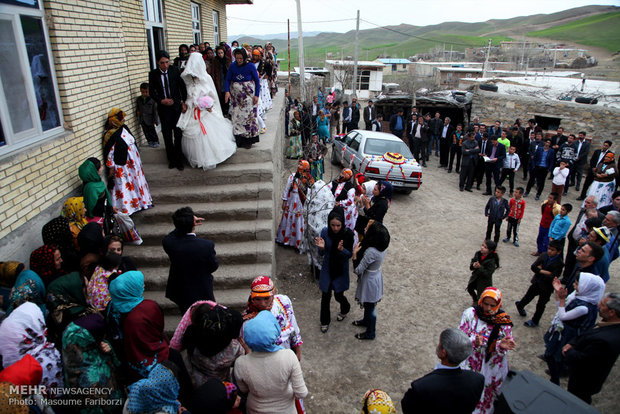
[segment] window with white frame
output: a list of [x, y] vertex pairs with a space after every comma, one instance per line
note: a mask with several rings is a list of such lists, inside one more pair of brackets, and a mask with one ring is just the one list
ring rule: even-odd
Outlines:
[[164, 29], [163, 12], [162, 14], [161, 0], [143, 0], [143, 4], [145, 23], [146, 34], [148, 51], [151, 70], [156, 67], [155, 57], [158, 51], [165, 50]]
[[213, 10], [213, 28], [214, 40], [214, 44], [217, 45], [221, 42], [220, 37], [219, 13], [217, 10]]
[[192, 28], [193, 36], [193, 43], [198, 44], [202, 42], [201, 33], [201, 25], [200, 6], [195, 3], [191, 3]]
[[41, 0], [0, 0], [0, 43], [3, 57], [0, 61], [0, 155], [8, 153], [63, 131], [61, 127], [62, 117], [48, 34], [44, 22], [44, 12]]
[[358, 75], [358, 86], [359, 90], [369, 90], [370, 78], [370, 70], [361, 70], [359, 74]]

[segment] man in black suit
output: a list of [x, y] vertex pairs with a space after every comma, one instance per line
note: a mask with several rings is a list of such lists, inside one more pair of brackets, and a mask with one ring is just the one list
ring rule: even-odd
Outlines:
[[169, 276], [166, 289], [166, 297], [178, 305], [182, 314], [195, 302], [201, 300], [208, 300], [215, 301], [213, 290], [213, 278], [212, 273], [216, 271], [219, 265], [213, 242], [209, 240], [198, 238], [194, 232], [196, 226], [201, 224], [204, 219], [195, 216], [193, 210], [189, 207], [184, 207], [173, 213], [174, 230], [164, 238], [162, 244], [165, 251], [168, 255], [171, 263]]
[[353, 97], [352, 99], [351, 106], [352, 115], [351, 120], [351, 130], [355, 129], [359, 129], [358, 128], [360, 117], [360, 106], [357, 102], [357, 98]]
[[620, 293], [608, 293], [599, 303], [599, 314], [602, 319], [597, 326], [576, 337], [563, 347], [562, 352], [569, 369], [568, 391], [590, 404], [592, 400], [592, 395], [598, 393], [614, 365], [620, 353]]
[[372, 100], [368, 101], [368, 106], [364, 109], [363, 113], [363, 117], [365, 125], [365, 129], [367, 130], [371, 130], [373, 121], [376, 119], [376, 113]]
[[426, 161], [428, 145], [429, 129], [426, 124], [423, 116], [419, 116], [417, 121], [410, 121], [407, 126], [407, 135], [409, 146], [416, 160], [424, 167], [426, 167]]
[[186, 87], [184, 82], [180, 76], [178, 68], [170, 65], [170, 59], [169, 54], [165, 51], [159, 51], [157, 54], [157, 63], [158, 67], [149, 72], [149, 90], [152, 98], [156, 101], [157, 105], [158, 113], [161, 123], [162, 134], [165, 142], [166, 152], [170, 168], [184, 169], [182, 149], [182, 130], [176, 126], [181, 113], [186, 111], [187, 108], [184, 102], [187, 96]]
[[480, 149], [479, 145], [475, 138], [474, 131], [467, 133], [467, 139], [463, 141], [461, 150], [462, 154], [462, 162], [459, 180], [459, 188], [462, 192], [464, 190], [470, 192], [473, 184], [474, 171], [479, 157], [478, 156]]
[[580, 186], [583, 174], [583, 170], [587, 162], [587, 157], [589, 153], [590, 149], [590, 142], [585, 139], [587, 133], [582, 131], [578, 133], [578, 139], [575, 144], [577, 152], [577, 159], [574, 163], [574, 169], [571, 175], [572, 180], [575, 184], [575, 190], [580, 191]]
[[484, 376], [479, 373], [467, 370], [462, 370], [458, 365], [471, 354], [472, 348], [471, 341], [465, 333], [455, 328], [448, 328], [441, 333], [436, 353], [440, 361], [436, 366], [434, 371], [411, 383], [411, 387], [405, 394], [401, 402], [403, 413], [433, 413], [470, 414], [475, 408], [481, 397], [484, 387]]
[[491, 177], [496, 187], [499, 186], [500, 171], [503, 166], [504, 160], [506, 156], [506, 149], [504, 145], [498, 142], [498, 136], [494, 136], [490, 138], [490, 145], [487, 145], [485, 149], [485, 155], [488, 157], [489, 161], [485, 163], [486, 187], [486, 191], [483, 195], [491, 195]]
[[446, 116], [444, 120], [444, 123], [440, 130], [439, 135], [439, 143], [440, 157], [439, 168], [447, 168], [450, 149], [450, 145], [452, 141], [452, 135], [454, 132], [454, 127], [450, 125], [451, 119]]
[[591, 185], [594, 180], [594, 175], [598, 166], [603, 160], [604, 156], [610, 151], [610, 147], [612, 146], [612, 142], [609, 140], [603, 141], [603, 143], [601, 148], [594, 151], [590, 159], [589, 163], [589, 167], [586, 178], [581, 191], [580, 197], [577, 198], [577, 200], [584, 200], [590, 185]]

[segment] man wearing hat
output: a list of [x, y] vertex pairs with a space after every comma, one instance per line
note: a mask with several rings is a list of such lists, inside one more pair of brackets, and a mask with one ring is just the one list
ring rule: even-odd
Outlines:
[[598, 274], [603, 280], [606, 284], [608, 282], [610, 275], [609, 277], [610, 256], [608, 251], [605, 247], [610, 240], [611, 236], [610, 230], [607, 227], [603, 226], [601, 227], [594, 227], [588, 236], [588, 241], [591, 241], [603, 247], [604, 252], [603, 257], [594, 263], [594, 274]]

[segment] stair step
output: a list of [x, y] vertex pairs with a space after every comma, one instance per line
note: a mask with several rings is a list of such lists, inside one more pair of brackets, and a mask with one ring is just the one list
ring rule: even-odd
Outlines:
[[[199, 238], [206, 238], [217, 244], [227, 242], [236, 242], [258, 240], [272, 240], [272, 221], [269, 219], [261, 220], [248, 220], [222, 221], [206, 221], [201, 225], [196, 227], [196, 233]], [[164, 224], [159, 223], [140, 226], [138, 226], [138, 230], [144, 242], [143, 246], [152, 245], [160, 245], [165, 236], [169, 234], [172, 229], [171, 224]]]
[[[273, 253], [273, 241], [257, 241], [226, 243], [221, 243], [215, 246], [216, 252], [220, 265], [237, 264], [271, 263]], [[153, 246], [133, 246], [129, 245], [124, 247], [124, 254], [131, 257], [138, 268], [152, 266], [160, 266], [168, 268], [170, 264], [167, 256], [161, 245]]]
[[[192, 204], [191, 206], [196, 216], [204, 218], [206, 222], [210, 222], [218, 220], [247, 220], [268, 219], [272, 219], [273, 202], [270, 198], [269, 200], [235, 201], [219, 202], [197, 203]], [[173, 229], [172, 218], [173, 213], [178, 209], [187, 206], [187, 203], [176, 203], [174, 204], [165, 204], [157, 205], [153, 208], [141, 211], [131, 216], [139, 231], [142, 224], [147, 224], [151, 225], [162, 223], [169, 223], [170, 232]]]
[[[256, 277], [262, 275], [271, 276], [271, 263], [254, 263], [252, 264], [229, 264], [221, 267], [213, 274], [214, 278], [214, 290], [219, 290], [239, 288], [245, 288], [249, 290], [252, 280]], [[165, 291], [166, 286], [169, 274], [169, 266], [164, 267], [143, 267], [139, 269], [145, 275], [145, 286], [147, 290], [155, 291], [160, 290]]]
[[212, 170], [205, 171], [201, 169], [186, 168], [183, 172], [176, 169], [169, 169], [167, 163], [149, 164], [144, 164], [144, 172], [150, 187], [168, 187], [173, 183], [180, 187], [187, 185], [214, 185], [272, 181], [273, 177], [273, 164], [270, 160], [263, 162], [253, 162], [241, 164], [228, 164], [224, 163]]
[[[222, 163], [218, 164], [217, 168], [230, 164], [237, 164], [261, 161], [271, 161], [273, 154], [269, 148], [261, 148], [258, 146], [253, 146], [251, 150], [239, 149], [228, 159]], [[165, 148], [162, 142], [160, 147], [156, 149], [145, 146], [140, 147], [140, 154], [143, 164], [162, 164], [167, 166], [168, 163]]]
[[177, 203], [182, 200], [186, 203], [194, 203], [217, 202], [251, 200], [261, 200], [272, 199], [273, 184], [270, 180], [263, 182], [254, 182], [233, 184], [211, 185], [207, 186], [203, 185], [167, 186], [163, 187], [157, 186], [151, 187], [151, 194], [156, 205], [158, 206], [163, 203]]

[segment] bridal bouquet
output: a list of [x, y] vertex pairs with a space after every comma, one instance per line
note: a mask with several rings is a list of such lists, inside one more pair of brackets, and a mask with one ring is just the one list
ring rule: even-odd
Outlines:
[[206, 95], [199, 97], [196, 102], [196, 106], [201, 110], [210, 109], [213, 107], [214, 101], [210, 96]]

